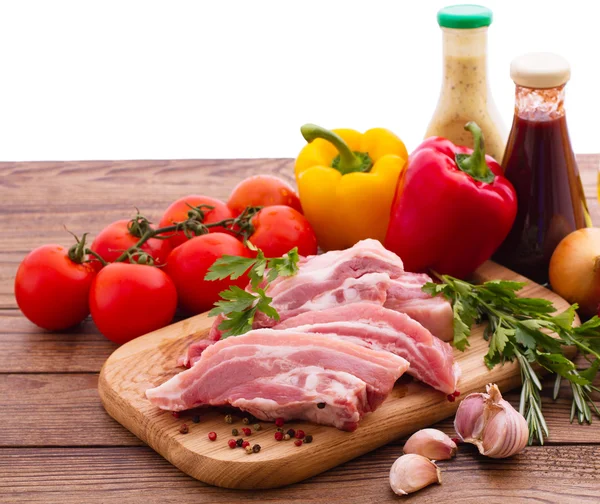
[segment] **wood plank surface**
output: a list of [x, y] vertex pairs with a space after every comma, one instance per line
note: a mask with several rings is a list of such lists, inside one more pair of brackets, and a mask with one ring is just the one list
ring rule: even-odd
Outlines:
[[598, 504], [598, 477], [600, 466], [597, 446], [530, 447], [516, 457], [503, 460], [488, 459], [477, 454], [473, 447], [461, 448], [456, 460], [439, 462], [442, 473], [442, 484], [431, 486], [411, 496], [400, 498], [390, 490], [388, 479], [389, 467], [402, 452], [400, 443], [391, 443], [374, 452], [298, 484], [275, 490], [239, 491], [208, 486], [184, 474], [147, 447], [18, 449], [0, 448], [0, 487], [9, 491], [0, 493], [0, 503], [50, 503], [73, 504], [118, 502], [171, 503], [178, 504], [190, 502], [230, 504], [236, 502], [318, 504], [371, 504], [407, 502], [422, 504], [458, 503], [465, 504], [511, 504], [529, 502], [540, 504]]
[[[24, 319], [18, 310], [12, 293], [14, 274], [21, 259], [31, 249], [48, 242], [71, 243], [63, 228], [63, 223], [76, 233], [95, 232], [114, 220], [131, 215], [136, 205], [155, 221], [173, 199], [187, 194], [206, 193], [223, 198], [240, 179], [255, 173], [273, 173], [292, 181], [292, 160], [177, 161], [149, 161], [18, 163], [0, 163], [0, 422], [3, 441], [0, 450], [0, 502], [189, 502], [228, 502], [244, 500], [258, 502], [399, 502], [386, 483], [390, 465], [400, 453], [400, 443], [393, 443], [302, 483], [269, 492], [232, 491], [206, 486], [180, 472], [146, 446], [129, 446], [140, 443], [102, 411], [96, 391], [96, 371], [115, 347], [98, 334], [91, 320], [65, 334], [44, 333]], [[564, 384], [556, 404], [549, 398], [551, 383], [547, 381], [544, 396], [544, 411], [552, 434], [547, 447], [530, 447], [519, 457], [506, 461], [485, 460], [469, 448], [460, 450], [459, 458], [443, 467], [444, 485], [432, 487], [410, 497], [413, 502], [515, 502], [599, 502], [600, 446], [600, 422], [587, 426], [569, 425], [570, 393]], [[600, 225], [600, 210], [595, 194], [600, 155], [578, 155], [578, 163], [594, 224]], [[451, 434], [451, 421], [438, 424]], [[515, 405], [519, 396], [511, 392], [508, 397]], [[34, 374], [44, 375], [42, 381], [30, 381]], [[39, 428], [44, 435], [33, 432]]]

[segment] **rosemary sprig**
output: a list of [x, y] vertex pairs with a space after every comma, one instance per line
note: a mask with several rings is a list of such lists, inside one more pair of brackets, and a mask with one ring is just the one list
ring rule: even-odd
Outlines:
[[[520, 410], [527, 420], [530, 431], [530, 443], [536, 438], [541, 445], [549, 434], [542, 410], [541, 394], [542, 384], [533, 365], [538, 365], [557, 375], [553, 395], [556, 400], [563, 378], [570, 382], [573, 393], [571, 413], [571, 423], [576, 417], [580, 423], [592, 421], [592, 412], [600, 417], [600, 411], [592, 399], [591, 392], [600, 390], [592, 385], [600, 366], [600, 318], [594, 317], [580, 327], [573, 327], [577, 304], [558, 314], [552, 303], [546, 299], [517, 297], [517, 293], [525, 284], [518, 282], [497, 280], [476, 285], [445, 275], [440, 275], [441, 284], [427, 283], [422, 290], [433, 295], [443, 295], [452, 302], [454, 319], [454, 346], [463, 351], [469, 345], [468, 340], [472, 325], [485, 319], [489, 322], [484, 331], [484, 337], [489, 343], [489, 350], [483, 360], [490, 369], [499, 364], [516, 359], [520, 365], [522, 384]], [[573, 361], [564, 354], [563, 347], [568, 345], [575, 346], [587, 357], [590, 364], [586, 369], [577, 369]]]
[[261, 312], [273, 319], [279, 320], [279, 313], [271, 306], [272, 298], [266, 295], [267, 286], [279, 276], [291, 276], [297, 274], [299, 257], [297, 248], [278, 258], [266, 258], [261, 250], [253, 246], [250, 242], [246, 242], [248, 247], [256, 253], [256, 258], [251, 258], [225, 255], [213, 263], [205, 277], [206, 280], [221, 280], [229, 277], [234, 280], [247, 273], [250, 280], [249, 289], [244, 290], [234, 285], [220, 293], [221, 300], [217, 301], [214, 308], [209, 312], [209, 316], [224, 315], [224, 320], [220, 323], [219, 328], [222, 332], [222, 339], [232, 336], [243, 334], [251, 329], [257, 312]]

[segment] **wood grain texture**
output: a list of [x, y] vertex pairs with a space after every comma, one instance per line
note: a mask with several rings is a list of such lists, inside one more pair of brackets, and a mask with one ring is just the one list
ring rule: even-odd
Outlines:
[[[209, 193], [224, 199], [236, 182], [253, 173], [273, 173], [291, 181], [291, 160], [186, 160], [178, 161], [151, 161], [16, 163], [0, 163], [0, 373], [10, 373], [11, 405], [6, 409], [6, 381], [0, 395], [0, 438], [8, 432], [3, 444], [10, 446], [32, 446], [30, 439], [36, 440], [35, 448], [0, 448], [0, 502], [189, 502], [230, 502], [244, 500], [254, 502], [399, 502], [389, 490], [387, 480], [390, 465], [400, 453], [400, 445], [395, 442], [306, 481], [280, 489], [257, 492], [226, 490], [207, 486], [183, 474], [147, 447], [126, 445], [140, 442], [103, 412], [96, 394], [96, 381], [78, 373], [97, 372], [114, 347], [101, 336], [91, 321], [66, 333], [51, 334], [38, 330], [17, 311], [12, 289], [16, 268], [26, 252], [46, 242], [71, 243], [63, 224], [78, 233], [89, 231], [93, 234], [112, 221], [131, 215], [135, 204], [156, 221], [171, 200], [190, 193]], [[570, 390], [564, 384], [556, 404], [550, 399], [551, 381], [545, 380], [544, 410], [551, 432], [550, 447], [530, 447], [516, 459], [501, 462], [485, 460], [470, 449], [461, 449], [459, 459], [443, 466], [444, 485], [429, 488], [409, 498], [415, 502], [502, 502], [598, 502], [599, 446], [584, 444], [600, 442], [600, 422], [587, 426], [569, 425]], [[595, 195], [600, 155], [578, 155], [577, 159], [593, 221], [600, 226], [600, 209]], [[57, 403], [66, 409], [60, 420], [73, 429], [63, 427], [51, 416], [44, 412]], [[49, 373], [42, 385], [35, 385], [28, 373]], [[437, 425], [451, 434], [452, 425], [448, 419]], [[517, 391], [506, 395], [516, 405]], [[73, 446], [69, 448], [39, 448], [43, 446]], [[46, 433], [42, 436], [33, 432], [39, 428]], [[92, 441], [96, 448], [83, 447]]]
[[[158, 410], [145, 397], [145, 390], [162, 383], [180, 371], [175, 364], [190, 342], [207, 336], [213, 320], [205, 315], [198, 315], [136, 339], [118, 348], [103, 365], [99, 381], [99, 393], [104, 406], [110, 415], [184, 472], [204, 482], [221, 487], [249, 489], [280, 487], [303, 480], [441, 420], [454, 414], [461, 399], [470, 393], [483, 390], [487, 383], [496, 383], [504, 392], [521, 384], [519, 367], [515, 361], [489, 370], [482, 360], [488, 350], [488, 342], [483, 339], [483, 326], [475, 327], [469, 339], [470, 347], [464, 352], [454, 351], [455, 360], [460, 364], [462, 374], [458, 386], [462, 396], [456, 402], [449, 402], [445, 395], [421, 383], [402, 378], [396, 385], [390, 395], [376, 412], [366, 415], [355, 432], [343, 432], [333, 428], [302, 422], [291, 422], [292, 426], [314, 435], [313, 443], [297, 447], [291, 442], [278, 442], [274, 440], [275, 424], [261, 422], [263, 429], [252, 434], [248, 441], [261, 444], [262, 452], [248, 456], [244, 451], [229, 448], [226, 441], [231, 438], [231, 426], [223, 422], [223, 414], [210, 409], [201, 413], [201, 424], [191, 424], [189, 413], [176, 420], [169, 412]], [[495, 263], [487, 262], [474, 275], [480, 281], [503, 278], [522, 282], [524, 278]], [[550, 299], [560, 312], [569, 306], [567, 302], [547, 289], [530, 282], [523, 295]], [[182, 435], [178, 430], [183, 420], [189, 425], [190, 432]], [[214, 430], [218, 436], [216, 443], [208, 440], [207, 433]]]
[[402, 454], [400, 443], [391, 443], [377, 451], [298, 484], [275, 490], [239, 491], [207, 486], [187, 476], [146, 447], [113, 448], [45, 449], [0, 449], [0, 503], [53, 503], [70, 504], [115, 502], [124, 503], [171, 503], [178, 504], [190, 502], [230, 504], [234, 502], [316, 504], [373, 504], [407, 502], [422, 504], [520, 504], [525, 502], [540, 504], [589, 504], [598, 502], [600, 463], [597, 446], [528, 447], [522, 454], [506, 460], [488, 459], [477, 454], [473, 447], [461, 447], [456, 460], [439, 462], [442, 472], [442, 484], [431, 486], [409, 497], [399, 498], [389, 489], [388, 474], [393, 461]]

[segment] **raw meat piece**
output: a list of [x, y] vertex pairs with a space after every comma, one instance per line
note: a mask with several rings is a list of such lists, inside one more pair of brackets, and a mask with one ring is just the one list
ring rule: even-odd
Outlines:
[[[197, 363], [190, 369], [180, 373], [161, 385], [145, 392], [152, 403], [163, 409], [177, 411], [204, 405], [231, 405], [242, 409], [263, 420], [272, 420], [278, 417], [286, 419], [304, 419], [346, 430], [354, 430], [363, 414], [376, 409], [388, 395], [397, 379], [408, 369], [409, 365], [405, 359], [386, 352], [371, 350], [349, 342], [318, 334], [307, 334], [289, 330], [285, 331], [265, 329], [251, 331], [243, 335], [222, 340], [207, 348]], [[325, 403], [325, 408], [318, 408], [317, 403]]]
[[[323, 310], [344, 304], [365, 301], [376, 303], [407, 314], [419, 322], [436, 336], [446, 341], [453, 339], [453, 319], [451, 304], [441, 296], [433, 297], [421, 290], [422, 285], [432, 280], [428, 275], [404, 272], [401, 259], [395, 254], [386, 250], [379, 241], [369, 239], [358, 242], [354, 247], [340, 251], [331, 251], [321, 255], [302, 258], [298, 273], [291, 277], [279, 277], [267, 288], [267, 294], [273, 298], [272, 306], [279, 312], [280, 322], [309, 310]], [[211, 341], [219, 341], [222, 332], [217, 328], [224, 318], [220, 316], [215, 319], [207, 340], [192, 344], [180, 362], [187, 366], [193, 363]], [[256, 316], [253, 324], [254, 328], [276, 326], [276, 321], [259, 312]]]
[[438, 390], [451, 395], [456, 389], [457, 381], [460, 375], [460, 368], [455, 363], [451, 346], [432, 335], [428, 330], [405, 314], [369, 303], [357, 303], [350, 305], [344, 305], [326, 310], [307, 312], [289, 319], [277, 325], [275, 329], [291, 329], [297, 331], [336, 335], [352, 342], [378, 350], [388, 351], [407, 359], [410, 363], [409, 374]]

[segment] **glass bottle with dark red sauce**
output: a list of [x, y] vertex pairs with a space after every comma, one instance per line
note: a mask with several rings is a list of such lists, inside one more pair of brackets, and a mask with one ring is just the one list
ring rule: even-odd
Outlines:
[[567, 127], [564, 106], [564, 87], [570, 76], [570, 68], [568, 62], [558, 55], [547, 53], [530, 53], [517, 58], [511, 64], [511, 77], [516, 85], [515, 114], [502, 165], [506, 176], [516, 188], [518, 203], [518, 212], [512, 230], [493, 257], [497, 262], [539, 283], [547, 283], [549, 261], [556, 246], [570, 232], [586, 226], [587, 211], [581, 182]]

